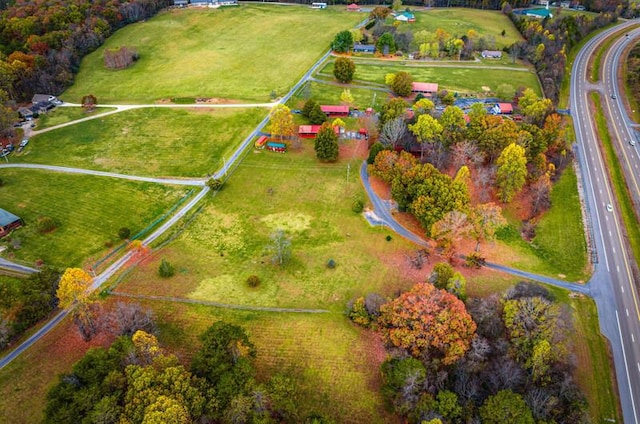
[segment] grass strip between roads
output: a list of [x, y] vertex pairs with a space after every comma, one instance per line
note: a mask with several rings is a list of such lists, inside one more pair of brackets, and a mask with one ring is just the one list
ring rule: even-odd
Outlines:
[[602, 60], [604, 53], [610, 49], [610, 47], [618, 33], [617, 32], [614, 36], [610, 37], [598, 47], [597, 51], [595, 55], [591, 69], [591, 82], [600, 82], [600, 72]]
[[591, 98], [596, 111], [596, 121], [599, 138], [604, 147], [605, 160], [607, 165], [615, 194], [627, 234], [627, 238], [632, 250], [636, 263], [640, 262], [640, 230], [633, 211], [633, 205], [626, 186], [625, 180], [612, 143], [605, 118], [600, 101], [601, 96], [597, 93], [591, 93]]

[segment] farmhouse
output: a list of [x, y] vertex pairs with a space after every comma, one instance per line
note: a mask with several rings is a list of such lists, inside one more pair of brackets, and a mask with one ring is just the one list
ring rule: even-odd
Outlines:
[[341, 106], [325, 105], [321, 105], [321, 111], [329, 117], [345, 117], [349, 115], [349, 111], [350, 109], [348, 105]]
[[481, 53], [482, 58], [486, 58], [499, 59], [502, 57], [502, 51], [495, 51], [487, 50], [483, 50]]
[[371, 54], [375, 53], [375, 45], [354, 44], [352, 51], [355, 53], [371, 53]]
[[11, 232], [11, 231], [24, 225], [24, 221], [19, 217], [3, 209], [0, 209], [0, 238], [5, 236]]
[[[320, 125], [300, 125], [298, 131], [298, 136], [302, 138], [315, 138], [317, 135], [321, 127]], [[339, 128], [337, 127], [333, 127], [336, 134], [339, 135]]]
[[357, 4], [353, 3], [347, 6], [347, 11], [360, 11], [361, 9]]
[[499, 103], [495, 104], [492, 111], [496, 114], [512, 114], [513, 112], [513, 107], [511, 103]]
[[432, 83], [412, 82], [412, 93], [420, 93], [428, 97], [436, 94], [438, 90], [438, 83]]

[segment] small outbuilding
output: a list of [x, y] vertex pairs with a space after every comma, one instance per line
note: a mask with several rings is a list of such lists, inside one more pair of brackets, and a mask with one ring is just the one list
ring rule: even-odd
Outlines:
[[432, 83], [412, 82], [412, 93], [420, 93], [428, 97], [432, 96], [437, 94], [438, 90], [438, 83]]
[[371, 54], [375, 53], [375, 45], [363, 44], [354, 44], [352, 51], [355, 53], [369, 53]]
[[[320, 130], [321, 125], [300, 125], [298, 131], [298, 136], [302, 138], [315, 138]], [[336, 134], [339, 135], [339, 127], [333, 127]]]
[[502, 51], [495, 51], [487, 50], [483, 50], [481, 53], [482, 58], [485, 58], [498, 59], [502, 58]]
[[410, 12], [406, 11], [401, 13], [400, 13], [395, 16], [395, 20], [402, 22], [407, 22], [412, 23], [410, 22], [415, 22], [415, 15]]
[[0, 239], [8, 234], [13, 230], [18, 228], [24, 225], [24, 221], [19, 217], [5, 210], [0, 208]]
[[496, 114], [512, 114], [513, 112], [513, 105], [510, 103], [497, 103], [493, 108], [493, 112]]
[[361, 11], [361, 10], [360, 6], [355, 3], [354, 3], [347, 5], [347, 11]]
[[322, 112], [326, 114], [329, 117], [345, 117], [349, 115], [350, 109], [348, 105], [336, 105], [338, 106], [330, 105], [321, 105], [320, 107]]

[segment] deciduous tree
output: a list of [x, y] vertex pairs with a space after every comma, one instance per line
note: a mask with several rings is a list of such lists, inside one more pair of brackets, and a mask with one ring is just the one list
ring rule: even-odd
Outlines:
[[278, 104], [270, 111], [270, 131], [272, 135], [277, 136], [282, 140], [285, 137], [293, 136], [295, 132], [295, 127], [290, 109], [286, 105]]
[[335, 77], [339, 82], [344, 83], [348, 83], [352, 81], [354, 75], [356, 70], [356, 66], [353, 60], [344, 57], [340, 57], [335, 60], [333, 72]]
[[379, 37], [376, 43], [376, 50], [381, 53], [385, 55], [391, 54], [395, 53], [396, 49], [395, 41], [393, 36], [390, 32], [386, 32]]
[[502, 424], [506, 423], [515, 424], [536, 424], [530, 409], [525, 402], [521, 395], [514, 393], [510, 390], [501, 390], [496, 395], [488, 397], [480, 409], [480, 414], [483, 424]]
[[466, 353], [475, 334], [476, 326], [467, 312], [463, 302], [450, 293], [436, 288], [431, 284], [425, 283], [420, 283], [396, 299], [382, 306], [379, 321], [381, 331], [386, 341], [393, 346], [404, 348], [415, 357], [439, 361], [446, 365], [453, 364]]
[[417, 122], [408, 126], [409, 129], [416, 137], [421, 146], [421, 159], [424, 159], [424, 148], [427, 143], [434, 143], [439, 140], [443, 130], [442, 125], [434, 118], [431, 115], [425, 114], [419, 116]]
[[59, 302], [59, 306], [64, 309], [71, 307], [76, 303], [87, 303], [89, 300], [89, 289], [93, 281], [92, 277], [86, 272], [79, 268], [67, 268], [63, 274], [60, 280], [56, 294]]
[[338, 138], [331, 123], [325, 122], [321, 127], [316, 137], [314, 147], [317, 157], [320, 161], [333, 162], [337, 160], [339, 153]]
[[405, 100], [401, 98], [392, 98], [382, 106], [382, 109], [380, 115], [379, 125], [383, 125], [387, 122], [394, 119], [399, 118], [403, 116], [408, 106]]
[[513, 143], [503, 151], [497, 161], [496, 183], [498, 188], [499, 195], [502, 201], [506, 203], [511, 201], [514, 195], [520, 191], [526, 182], [527, 170], [526, 165], [527, 161], [524, 148]]
[[409, 72], [401, 71], [396, 73], [391, 86], [392, 89], [395, 94], [402, 97], [406, 97], [410, 95], [412, 88], [413, 78]]
[[285, 231], [281, 229], [277, 229], [270, 235], [271, 242], [268, 247], [269, 253], [270, 251], [272, 261], [275, 265], [282, 266], [287, 262], [291, 255], [291, 242], [290, 238], [286, 235]]
[[354, 43], [352, 33], [347, 30], [340, 32], [336, 35], [332, 44], [332, 48], [335, 52], [340, 53], [345, 53], [349, 52], [352, 48]]
[[404, 139], [406, 135], [407, 131], [407, 126], [403, 118], [397, 118], [392, 120], [388, 121], [384, 124], [380, 133], [379, 139], [382, 144], [387, 147], [390, 147], [394, 149], [404, 146]]

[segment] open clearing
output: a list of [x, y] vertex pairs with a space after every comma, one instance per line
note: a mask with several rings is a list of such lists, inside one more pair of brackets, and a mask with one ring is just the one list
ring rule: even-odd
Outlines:
[[[386, 230], [370, 227], [361, 215], [350, 209], [355, 195], [364, 199], [358, 175], [359, 158], [352, 159], [348, 153], [338, 164], [321, 164], [316, 161], [311, 140], [304, 140], [301, 150], [283, 155], [264, 151], [250, 152], [225, 186], [177, 240], [151, 260], [135, 269], [118, 290], [139, 294], [158, 294], [159, 288], [155, 274], [160, 260], [164, 257], [175, 266], [177, 273], [161, 290], [166, 295], [244, 305], [298, 308], [331, 308], [342, 312], [350, 299], [374, 290], [388, 296], [399, 287], [409, 287], [414, 279], [401, 274], [392, 261], [400, 260], [406, 263], [404, 253], [416, 248], [393, 234], [391, 242], [385, 241]], [[283, 267], [273, 266], [268, 250], [270, 235], [277, 229], [284, 229], [292, 241], [292, 257], [290, 263]], [[246, 283], [247, 277], [255, 274], [263, 281], [258, 288], [249, 288]], [[326, 266], [328, 259], [334, 259], [337, 265], [333, 270]], [[347, 181], [347, 166], [351, 172]]]
[[[128, 226], [133, 234], [143, 229], [177, 202], [189, 190], [184, 187], [173, 188], [165, 185], [127, 181], [101, 177], [55, 173], [43, 171], [11, 168], [13, 169], [0, 169], [0, 177], [5, 183], [0, 189], [2, 207], [23, 218], [27, 225], [11, 234], [11, 238], [19, 240], [20, 249], [10, 249], [16, 258], [33, 264], [39, 258], [46, 264], [62, 268], [82, 265], [86, 259], [106, 250], [105, 242], [118, 242], [118, 229]], [[53, 232], [42, 234], [37, 231], [36, 222], [39, 216], [51, 216], [59, 225]]]
[[50, 131], [34, 137], [26, 150], [20, 155], [14, 155], [13, 162], [36, 163], [74, 167], [134, 175], [161, 177], [162, 176], [203, 177], [221, 168], [223, 155], [229, 155], [249, 134], [268, 112], [265, 108], [237, 109], [221, 109], [175, 110], [150, 108], [131, 110]]
[[[365, 18], [366, 14], [347, 12], [341, 8], [318, 10], [303, 6], [282, 6], [243, 4], [237, 7], [210, 9], [171, 10], [145, 22], [132, 24], [118, 31], [94, 52], [84, 58], [74, 84], [60, 97], [69, 102], [77, 102], [88, 93], [93, 93], [101, 104], [113, 102], [130, 103], [146, 103], [174, 97], [209, 97], [262, 102], [269, 101], [272, 89], [279, 95], [286, 93], [326, 50], [337, 32], [352, 28]], [[106, 69], [103, 63], [104, 49], [124, 46], [136, 48], [141, 58], [128, 69], [118, 71]]]

